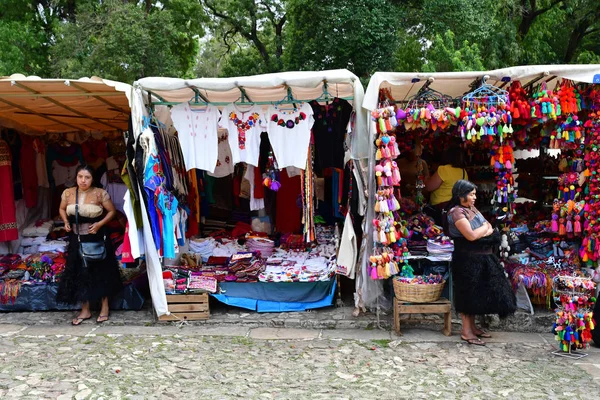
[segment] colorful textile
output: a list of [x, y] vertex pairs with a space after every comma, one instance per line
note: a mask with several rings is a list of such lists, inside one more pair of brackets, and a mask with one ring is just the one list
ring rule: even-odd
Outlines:
[[16, 220], [16, 212], [14, 194], [12, 171], [12, 159], [9, 146], [4, 140], [0, 140], [0, 193], [3, 193], [0, 197], [0, 242], [9, 241], [18, 239], [18, 232]]

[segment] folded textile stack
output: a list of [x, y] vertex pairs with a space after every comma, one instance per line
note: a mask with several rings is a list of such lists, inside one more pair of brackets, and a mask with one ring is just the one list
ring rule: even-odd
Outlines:
[[285, 260], [277, 257], [273, 257], [267, 260], [267, 266], [264, 271], [259, 276], [259, 280], [263, 282], [304, 282], [327, 281], [334, 275], [336, 263], [334, 258], [316, 257], [307, 257], [304, 259], [295, 258], [291, 257]]
[[417, 241], [413, 240], [408, 240], [407, 243], [407, 247], [409, 251], [412, 256], [427, 256], [428, 254], [427, 246], [428, 242], [425, 240], [421, 240]]
[[0, 276], [6, 272], [12, 270], [17, 269], [19, 265], [22, 261], [22, 257], [17, 254], [8, 254], [4, 255], [0, 255]]
[[188, 283], [188, 292], [193, 293], [199, 293], [207, 291], [211, 293], [215, 293], [217, 289], [217, 281], [215, 277], [211, 277], [203, 274], [199, 272], [191, 272], [190, 277]]
[[453, 242], [447, 237], [440, 236], [434, 239], [429, 239], [427, 243], [427, 250], [429, 254], [429, 260], [435, 259], [435, 261], [451, 261], [454, 248]]
[[337, 245], [336, 240], [335, 227], [331, 226], [326, 226], [318, 225], [315, 229], [317, 245], [312, 251], [311, 249], [311, 254], [316, 254], [316, 255], [328, 258], [337, 254]]
[[259, 237], [250, 237], [246, 242], [246, 246], [248, 250], [252, 252], [259, 253], [261, 257], [269, 257], [273, 254], [274, 246], [274, 242], [270, 239]]
[[34, 254], [39, 252], [39, 245], [46, 242], [46, 236], [37, 236], [35, 237], [24, 237], [22, 241], [20, 247], [19, 252], [23, 254]]
[[264, 263], [253, 253], [239, 253], [232, 256], [229, 263], [229, 272], [225, 278], [226, 281], [245, 282], [257, 282], [259, 274], [264, 270]]
[[47, 220], [41, 219], [34, 223], [24, 229], [21, 236], [30, 237], [34, 237], [41, 236], [45, 238], [51, 231], [55, 223], [51, 220]]
[[187, 290], [187, 285], [189, 277], [189, 271], [180, 270], [176, 268], [170, 268], [167, 270], [163, 271], [163, 282], [166, 294], [184, 294]]
[[214, 238], [192, 238], [189, 242], [189, 246], [190, 252], [194, 253], [199, 254], [205, 263], [211, 255], [212, 256], [217, 243]]
[[218, 257], [230, 257], [240, 252], [246, 251], [245, 247], [238, 244], [237, 241], [232, 240], [222, 239], [220, 244], [218, 241], [212, 255]]
[[59, 252], [63, 253], [67, 251], [68, 245], [67, 241], [61, 240], [53, 240], [51, 241], [46, 241], [39, 244], [38, 249], [39, 252]]

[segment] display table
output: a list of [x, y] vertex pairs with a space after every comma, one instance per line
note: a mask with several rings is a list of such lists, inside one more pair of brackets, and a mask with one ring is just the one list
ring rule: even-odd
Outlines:
[[[58, 288], [58, 283], [49, 283], [38, 285], [22, 285], [17, 296], [14, 305], [10, 302], [4, 304], [0, 304], [0, 311], [37, 311], [60, 310], [73, 310], [80, 309], [81, 305], [69, 305], [56, 302], [56, 295]], [[144, 303], [144, 297], [138, 290], [134, 284], [131, 283], [124, 286], [122, 291], [111, 299], [109, 307], [113, 310], [140, 310]]]
[[449, 336], [451, 335], [452, 328], [451, 321], [451, 302], [445, 298], [441, 298], [436, 301], [428, 303], [415, 303], [403, 301], [394, 298], [394, 329], [397, 334], [401, 336], [400, 327], [400, 314], [444, 314], [444, 327], [443, 331], [444, 335]]
[[221, 293], [211, 294], [214, 298], [226, 304], [259, 312], [276, 312], [297, 311], [325, 307], [332, 305], [335, 292], [336, 282], [333, 278], [329, 281], [309, 282], [265, 282], [247, 283], [225, 282], [220, 283]]

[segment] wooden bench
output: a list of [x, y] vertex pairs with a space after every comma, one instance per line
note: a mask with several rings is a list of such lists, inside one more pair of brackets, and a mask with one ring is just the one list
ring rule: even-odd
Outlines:
[[397, 334], [401, 336], [400, 327], [400, 314], [444, 314], [444, 328], [442, 331], [444, 335], [449, 336], [452, 334], [451, 316], [451, 302], [445, 298], [441, 298], [435, 302], [425, 303], [415, 303], [403, 301], [396, 298], [394, 298], [394, 329]]

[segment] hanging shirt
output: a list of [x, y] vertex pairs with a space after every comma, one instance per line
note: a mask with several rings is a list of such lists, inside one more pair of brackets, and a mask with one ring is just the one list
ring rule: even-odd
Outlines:
[[162, 240], [161, 240], [160, 215], [160, 211], [156, 205], [155, 192], [160, 186], [164, 184], [164, 179], [161, 172], [160, 163], [157, 156], [151, 155], [144, 171], [144, 189], [146, 193], [148, 202], [147, 202], [149, 218], [150, 220], [153, 239], [157, 250], [161, 248]]
[[200, 169], [211, 172], [214, 172], [217, 161], [218, 149], [218, 142], [217, 127], [220, 115], [219, 111], [214, 105], [209, 105], [204, 108], [198, 108], [192, 107], [186, 102], [173, 107], [171, 110], [171, 118], [176, 129], [183, 154], [185, 166], [187, 171], [194, 168]]
[[219, 121], [219, 127], [226, 128], [229, 134], [228, 139], [232, 155], [232, 159], [234, 165], [240, 162], [245, 162], [254, 166], [258, 166], [260, 143], [260, 135], [262, 130], [266, 128], [266, 122], [260, 106], [255, 105], [248, 109], [242, 109], [238, 106], [232, 103], [224, 108]]
[[315, 101], [310, 102], [312, 109], [313, 107], [315, 121], [313, 129], [313, 133], [315, 146], [315, 170], [320, 171], [325, 168], [333, 167], [342, 169], [344, 166], [344, 141], [348, 124], [353, 108], [347, 101], [336, 97], [332, 102], [327, 105], [322, 105]]
[[290, 112], [274, 106], [269, 107], [267, 114], [268, 122], [267, 128], [270, 142], [272, 146], [279, 168], [283, 168], [291, 166], [301, 169], [305, 169], [308, 155], [308, 149], [310, 141], [311, 129], [314, 123], [313, 110], [309, 103], [304, 103]]
[[175, 248], [176, 244], [175, 237], [175, 230], [173, 218], [177, 212], [178, 202], [176, 198], [172, 194], [165, 190], [160, 190], [157, 197], [157, 203], [162, 215], [162, 226], [163, 248], [163, 256], [166, 258], [175, 258]]
[[231, 150], [229, 144], [228, 137], [228, 133], [227, 129], [220, 128], [222, 129], [218, 129], [218, 157], [217, 161], [216, 166], [213, 173], [209, 173], [207, 174], [216, 178], [221, 178], [230, 175], [234, 172], [234, 167]]
[[38, 186], [45, 187], [45, 188], [49, 187], [48, 175], [46, 161], [46, 148], [44, 142], [40, 138], [36, 138], [33, 144], [36, 154], [36, 170], [38, 181]]

